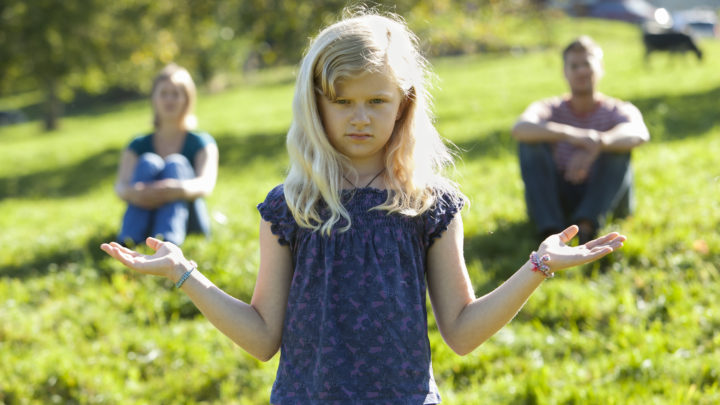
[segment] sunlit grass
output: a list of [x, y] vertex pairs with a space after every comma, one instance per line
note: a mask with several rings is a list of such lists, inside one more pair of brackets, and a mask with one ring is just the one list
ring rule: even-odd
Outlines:
[[[434, 368], [445, 403], [707, 404], [720, 402], [720, 271], [720, 172], [716, 157], [720, 147], [720, 116], [718, 112], [720, 43], [703, 41], [706, 61], [653, 59], [650, 69], [644, 64], [636, 30], [618, 26], [605, 30], [583, 20], [572, 28], [565, 27], [556, 34], [568, 39], [586, 27], [605, 48], [607, 75], [600, 87], [609, 94], [633, 101], [644, 113], [654, 141], [633, 152], [639, 210], [633, 217], [609, 224], [606, 229], [623, 231], [630, 238], [623, 250], [606, 262], [569, 271], [542, 285], [513, 322], [469, 356], [457, 357], [444, 343], [430, 318]], [[251, 404], [267, 403], [278, 359], [263, 364], [240, 350], [205, 321], [185, 296], [172, 289], [168, 281], [132, 274], [104, 256], [97, 246], [115, 235], [124, 206], [111, 191], [119, 153], [133, 135], [149, 130], [150, 114], [145, 100], [66, 117], [59, 132], [45, 134], [37, 121], [0, 129], [0, 403], [158, 403], [191, 402]], [[473, 202], [464, 215], [468, 266], [478, 295], [495, 287], [525, 261], [536, 242], [527, 222], [511, 124], [531, 100], [564, 92], [558, 48], [540, 52], [510, 55], [479, 55], [433, 60], [440, 81], [434, 92], [439, 130], [462, 149], [453, 175]], [[249, 80], [243, 86], [214, 94], [202, 93], [198, 108], [201, 127], [216, 136], [221, 152], [219, 184], [208, 203], [214, 219], [212, 240], [191, 236], [184, 250], [216, 284], [245, 301], [251, 296], [258, 262], [258, 216], [255, 206], [284, 175], [287, 162], [283, 137], [291, 118], [292, 83], [287, 69]]]

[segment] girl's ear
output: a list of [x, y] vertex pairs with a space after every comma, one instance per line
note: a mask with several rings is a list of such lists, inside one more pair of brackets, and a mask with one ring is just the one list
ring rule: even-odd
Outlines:
[[405, 116], [406, 112], [415, 96], [415, 89], [413, 85], [408, 91], [408, 92], [403, 94], [403, 97], [397, 112], [396, 117], [396, 122], [400, 120]]
[[403, 118], [403, 117], [408, 106], [410, 102], [409, 98], [406, 95], [401, 102], [398, 109], [396, 116], [396, 122]]

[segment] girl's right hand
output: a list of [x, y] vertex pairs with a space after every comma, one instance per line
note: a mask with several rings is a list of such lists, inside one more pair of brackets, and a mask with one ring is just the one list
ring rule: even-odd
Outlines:
[[553, 272], [595, 261], [622, 247], [627, 237], [616, 232], [609, 233], [579, 246], [570, 246], [569, 243], [578, 232], [579, 228], [577, 225], [572, 225], [560, 233], [552, 235], [545, 239], [541, 244], [537, 252], [540, 257], [546, 254], [550, 255], [547, 264]]
[[185, 258], [180, 248], [171, 242], [164, 242], [150, 236], [146, 240], [146, 244], [156, 252], [152, 255], [145, 255], [124, 247], [116, 242], [104, 243], [100, 246], [102, 250], [128, 267], [142, 273], [170, 278], [174, 282], [175, 275], [183, 273], [195, 265]]

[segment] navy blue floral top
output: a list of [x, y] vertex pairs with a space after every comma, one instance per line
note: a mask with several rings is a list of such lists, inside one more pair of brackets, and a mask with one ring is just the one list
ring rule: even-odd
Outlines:
[[412, 217], [369, 209], [384, 203], [388, 191], [371, 188], [364, 188], [343, 192], [344, 204], [351, 216], [352, 226], [347, 232], [333, 231], [329, 237], [298, 226], [288, 208], [281, 185], [272, 190], [258, 208], [263, 219], [271, 223], [271, 229], [281, 243], [291, 248], [294, 269], [283, 330], [280, 362], [271, 396], [272, 404], [435, 404], [441, 401], [433, 375], [427, 328], [426, 297], [426, 252], [435, 239], [439, 237], [462, 206], [446, 196], [440, 198], [433, 209], [422, 216]]

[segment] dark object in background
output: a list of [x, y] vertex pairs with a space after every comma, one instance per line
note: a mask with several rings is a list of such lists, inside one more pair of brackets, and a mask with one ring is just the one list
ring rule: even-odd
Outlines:
[[573, 2], [569, 10], [570, 15], [624, 21], [635, 24], [641, 25], [649, 21], [653, 21], [655, 12], [657, 8], [646, 0], [590, 0], [592, 1]]
[[0, 126], [11, 125], [21, 123], [26, 121], [26, 116], [22, 111], [18, 110], [0, 110]]
[[675, 53], [679, 53], [694, 52], [700, 61], [702, 58], [702, 52], [697, 46], [695, 42], [691, 36], [681, 32], [671, 31], [655, 33], [643, 32], [643, 41], [645, 48], [645, 55], [646, 61], [651, 52], [661, 51]]

